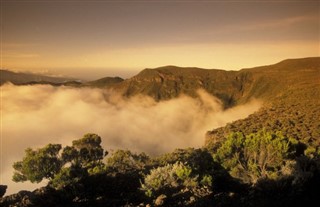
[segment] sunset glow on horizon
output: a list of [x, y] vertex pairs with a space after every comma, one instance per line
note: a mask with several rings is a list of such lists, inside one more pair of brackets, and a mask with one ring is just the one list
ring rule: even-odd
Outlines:
[[122, 1], [118, 2], [110, 1], [1, 1], [2, 15], [2, 57], [1, 68], [5, 69], [38, 72], [46, 71], [57, 74], [95, 78], [105, 75], [118, 75], [117, 71], [124, 76], [128, 76], [145, 68], [153, 68], [166, 65], [189, 66], [232, 70], [276, 63], [284, 59], [319, 56], [319, 50], [320, 26], [319, 1], [274, 1], [270, 2], [236, 1], [225, 2], [217, 1], [176, 1], [172, 2], [160, 1]]

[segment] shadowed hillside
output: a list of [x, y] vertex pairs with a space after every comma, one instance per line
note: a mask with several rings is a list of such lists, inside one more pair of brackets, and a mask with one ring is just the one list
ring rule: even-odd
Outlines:
[[165, 100], [177, 97], [181, 94], [185, 94], [194, 97], [196, 96], [196, 91], [201, 88], [223, 100], [226, 106], [234, 105], [236, 100], [239, 99], [242, 93], [243, 84], [251, 79], [244, 74], [237, 77], [237, 72], [220, 70], [209, 70], [197, 68], [184, 68], [173, 66], [167, 66], [154, 69], [146, 69], [142, 71], [137, 75], [123, 82], [116, 87], [120, 89], [124, 95], [130, 97], [139, 94], [149, 95], [158, 101]]

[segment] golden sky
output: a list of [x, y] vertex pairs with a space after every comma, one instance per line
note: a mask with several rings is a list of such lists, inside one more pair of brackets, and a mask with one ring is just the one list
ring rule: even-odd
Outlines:
[[80, 77], [95, 78], [108, 75], [118, 75], [129, 76], [145, 68], [152, 68], [167, 65], [191, 66], [232, 70], [275, 63], [284, 59], [319, 56], [320, 20], [320, 1], [142, 1], [33, 1], [3, 0], [1, 4], [1, 68], [16, 70], [51, 73]]

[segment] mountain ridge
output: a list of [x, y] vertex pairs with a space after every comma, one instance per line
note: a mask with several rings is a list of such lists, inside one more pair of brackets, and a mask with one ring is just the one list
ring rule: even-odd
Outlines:
[[230, 71], [211, 69], [204, 69], [192, 67], [185, 68], [174, 66], [168, 66], [152, 69], [145, 69], [133, 77], [113, 86], [113, 88], [119, 91], [125, 96], [130, 97], [139, 94], [147, 95], [152, 97], [158, 101], [165, 100], [177, 97], [181, 94], [184, 94], [195, 97], [197, 90], [201, 88], [222, 100], [226, 108], [247, 102], [253, 98], [261, 98], [265, 100], [269, 100], [282, 93], [290, 87], [300, 88], [302, 84], [308, 85], [313, 84], [317, 84], [318, 77], [320, 77], [320, 57], [312, 57], [314, 58], [290, 59], [271, 65], [242, 69], [238, 71]]
[[75, 81], [80, 82], [73, 78], [61, 77], [48, 76], [39, 74], [28, 73], [20, 72], [15, 72], [3, 69], [0, 69], [0, 74], [1, 78], [0, 81], [0, 85], [2, 85], [7, 82], [12, 82], [10, 83], [17, 85], [30, 84], [35, 84], [39, 83], [46, 84], [60, 84], [68, 82]]
[[[309, 58], [287, 59], [279, 62], [275, 64], [250, 68], [245, 68], [238, 71], [229, 71], [218, 69], [204, 69], [196, 67], [181, 67], [169, 65], [151, 69], [147, 68], [141, 71], [136, 75], [125, 80], [119, 77], [106, 77], [93, 81], [82, 83], [73, 83], [62, 84], [67, 80], [51, 77], [39, 76], [31, 74], [27, 74], [29, 77], [28, 81], [19, 79], [19, 74], [15, 74], [14, 81], [10, 81], [16, 84], [51, 84], [56, 86], [65, 85], [73, 87], [94, 87], [110, 89], [119, 93], [126, 97], [131, 97], [137, 95], [147, 95], [159, 101], [175, 98], [183, 94], [193, 97], [197, 97], [197, 90], [202, 89], [221, 100], [225, 108], [229, 108], [233, 106], [249, 102], [252, 99], [261, 99], [267, 102], [271, 102], [284, 95], [291, 90], [300, 90], [301, 88], [312, 87], [319, 85], [320, 69], [320, 57], [307, 57]], [[1, 84], [11, 77], [6, 78], [5, 72], [1, 69]]]

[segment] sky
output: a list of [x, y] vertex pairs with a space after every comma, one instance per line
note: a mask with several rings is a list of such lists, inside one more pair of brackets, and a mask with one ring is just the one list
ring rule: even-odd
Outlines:
[[1, 0], [1, 68], [19, 71], [26, 71], [38, 73], [61, 75], [92, 79], [105, 76], [114, 76], [118, 75], [127, 78], [146, 68], [153, 68], [166, 65], [191, 66], [231, 70], [271, 64], [290, 58], [300, 58], [320, 55], [320, 1], [287, 1], [155, 1], [69, 1], [53, 0], [35, 1]]

